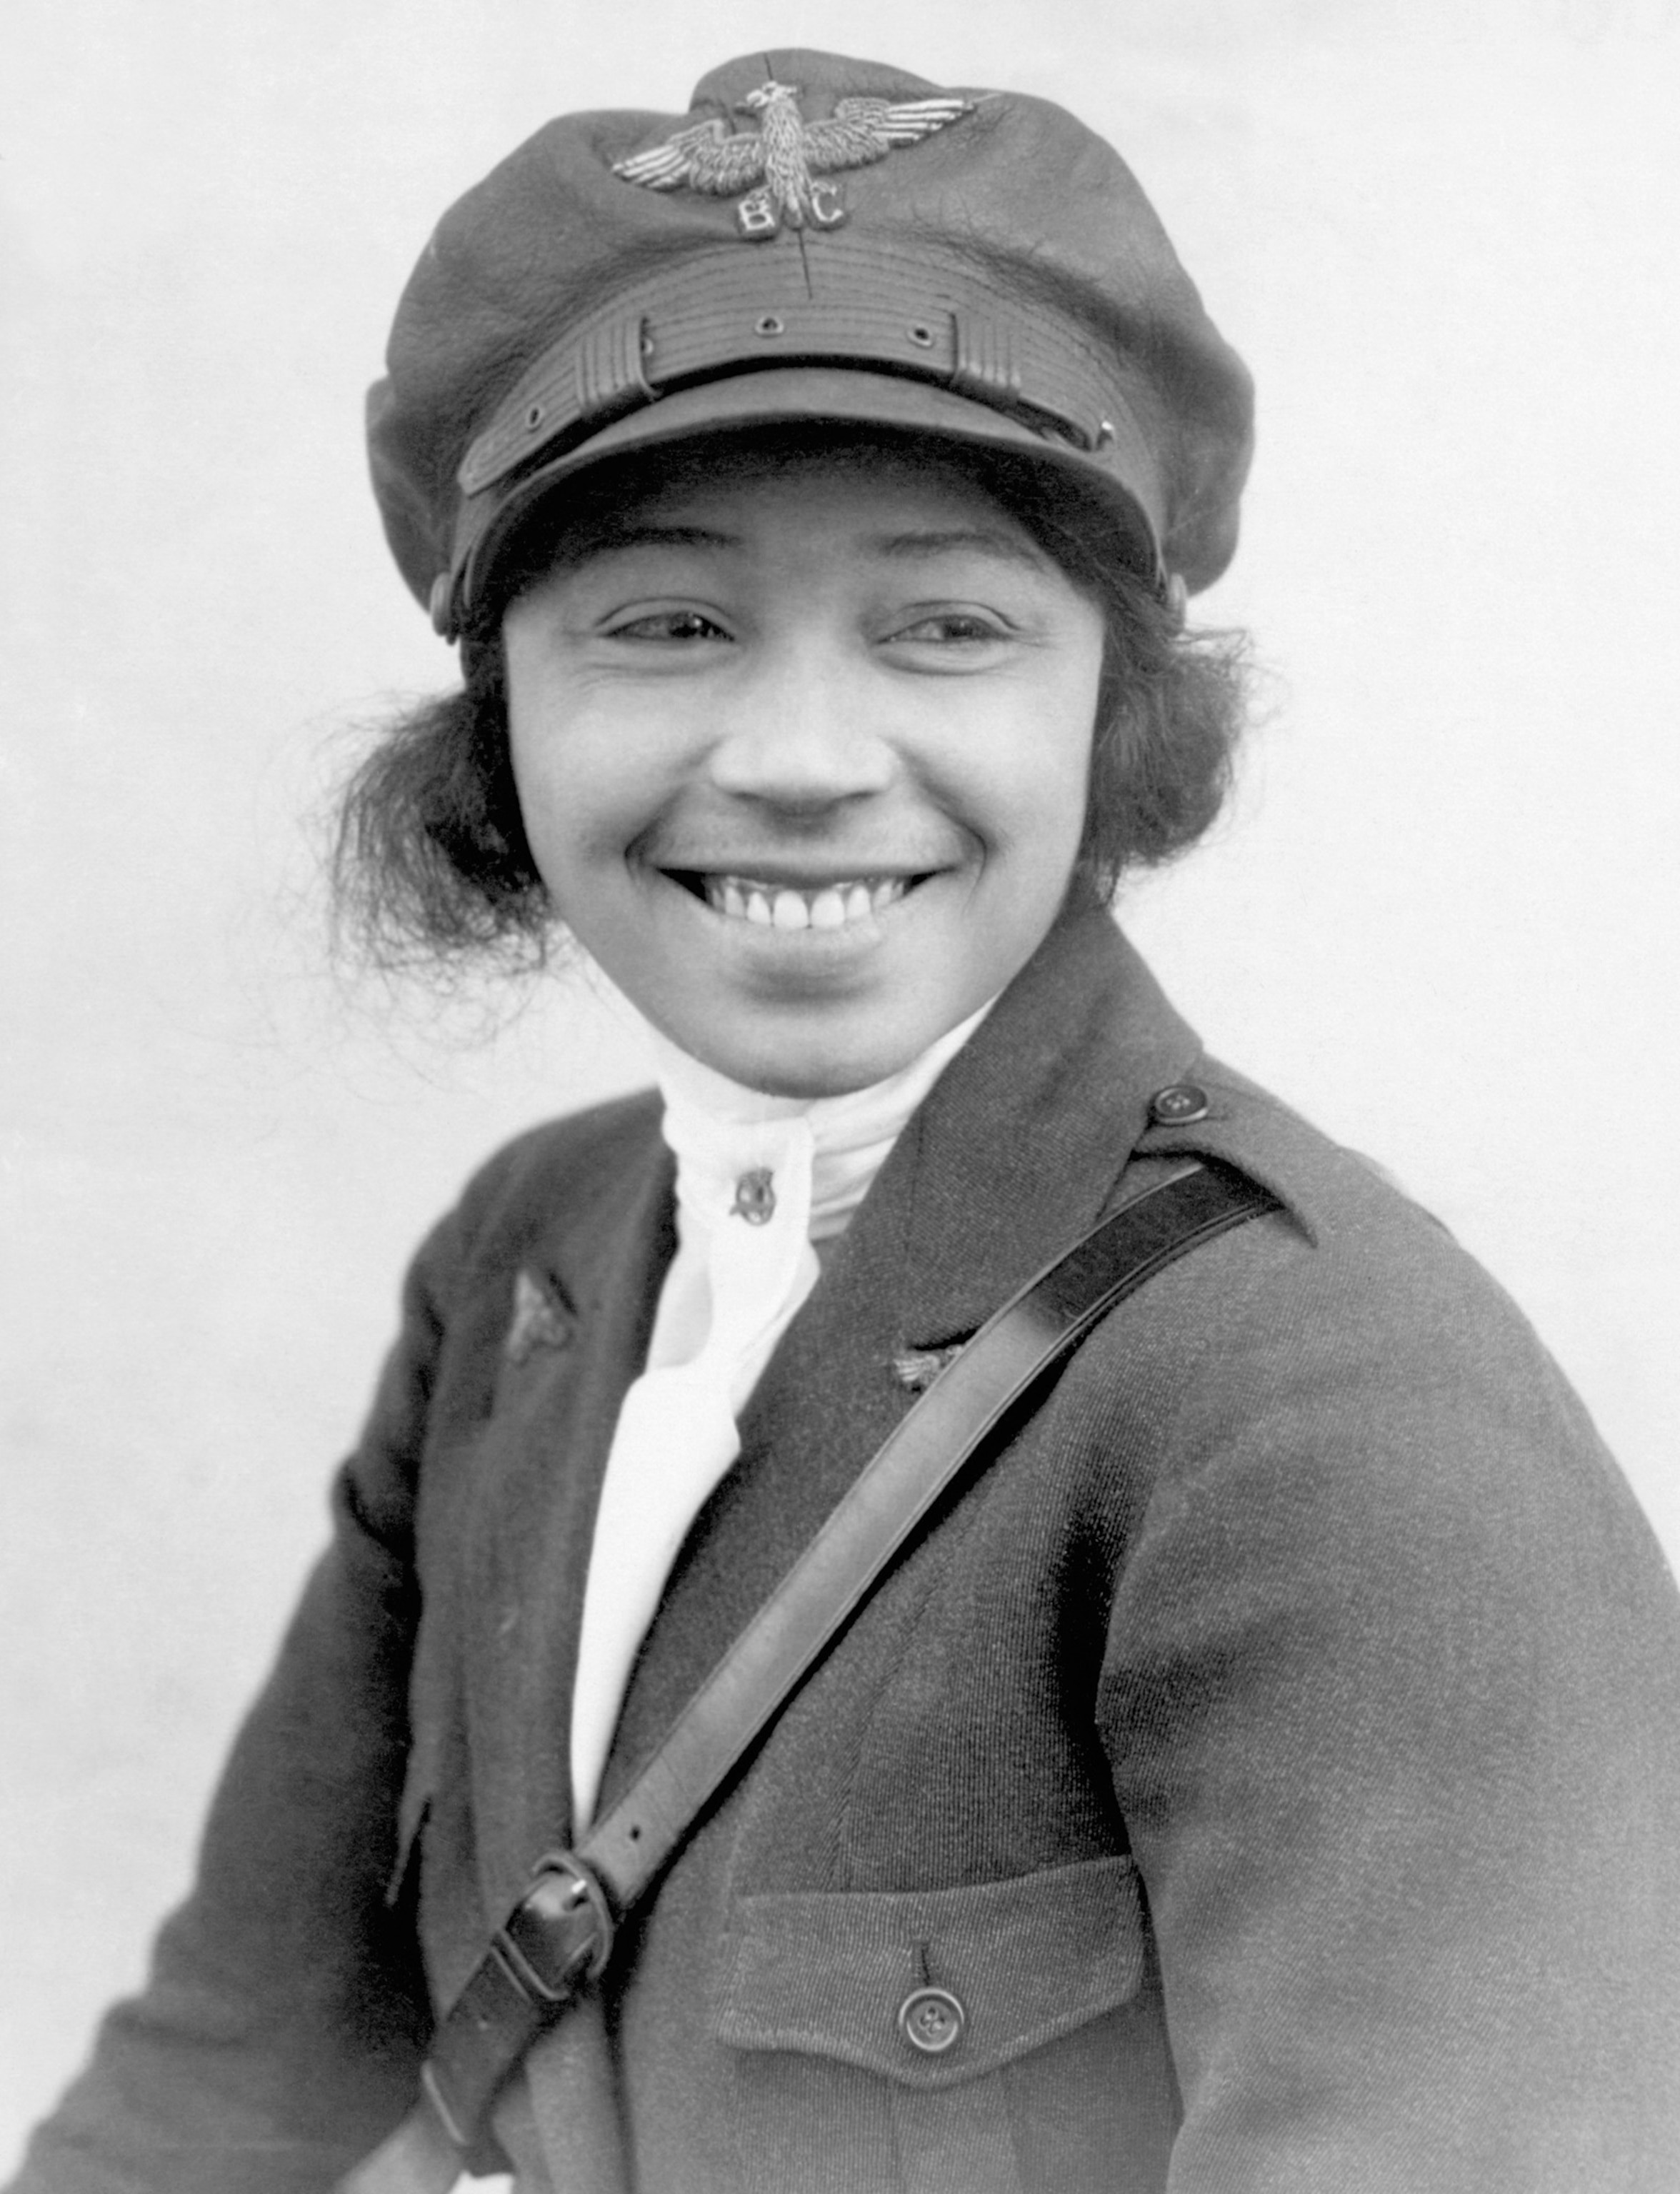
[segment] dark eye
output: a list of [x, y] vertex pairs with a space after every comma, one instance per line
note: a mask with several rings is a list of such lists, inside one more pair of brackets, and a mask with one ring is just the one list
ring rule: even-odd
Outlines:
[[612, 629], [611, 638], [675, 642], [716, 640], [726, 640], [731, 636], [704, 613], [690, 610], [655, 611], [633, 618]]
[[994, 621], [975, 612], [951, 611], [932, 613], [896, 631], [892, 636], [895, 641], [912, 643], [952, 644], [995, 642], [1006, 635]]

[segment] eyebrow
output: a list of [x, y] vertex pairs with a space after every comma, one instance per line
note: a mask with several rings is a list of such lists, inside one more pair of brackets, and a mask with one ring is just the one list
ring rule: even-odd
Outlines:
[[624, 520], [610, 522], [598, 530], [592, 529], [577, 543], [576, 555], [578, 561], [596, 554], [630, 549], [644, 546], [727, 548], [740, 546], [739, 538], [724, 531], [703, 526]]
[[1004, 562], [1041, 572], [1047, 560], [1033, 544], [1014, 535], [984, 527], [923, 528], [895, 534], [870, 537], [865, 545], [889, 557], [910, 558], [967, 549]]
[[[1011, 534], [985, 527], [953, 526], [925, 528], [863, 537], [863, 548], [888, 558], [907, 560], [960, 551], [976, 553], [1013, 566], [1042, 572], [1048, 560], [1034, 545]], [[691, 525], [627, 520], [611, 524], [579, 545], [580, 558], [647, 546], [730, 549], [743, 546], [741, 537], [722, 529]]]

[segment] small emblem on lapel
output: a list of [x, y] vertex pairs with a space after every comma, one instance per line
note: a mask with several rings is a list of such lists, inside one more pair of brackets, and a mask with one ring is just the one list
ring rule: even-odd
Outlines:
[[570, 1343], [574, 1321], [572, 1313], [550, 1284], [528, 1268], [521, 1268], [515, 1278], [513, 1313], [503, 1346], [505, 1357], [514, 1365], [522, 1365], [538, 1348], [561, 1349]]
[[956, 1341], [936, 1347], [919, 1350], [909, 1349], [895, 1353], [890, 1360], [894, 1375], [901, 1385], [915, 1394], [925, 1391], [967, 1345], [964, 1341]]

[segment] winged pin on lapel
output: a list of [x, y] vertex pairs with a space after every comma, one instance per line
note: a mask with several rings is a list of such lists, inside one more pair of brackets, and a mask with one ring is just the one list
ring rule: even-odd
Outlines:
[[735, 210], [742, 234], [752, 239], [774, 236], [784, 220], [792, 228], [837, 227], [846, 217], [837, 186], [816, 180], [824, 175], [877, 163], [897, 147], [913, 144], [973, 112], [973, 103], [952, 95], [896, 103], [878, 97], [853, 96], [838, 100], [832, 117], [807, 123], [798, 111], [800, 88], [770, 80], [745, 95], [742, 105], [760, 118], [758, 130], [730, 133], [717, 118], [678, 131], [657, 147], [613, 164], [613, 172], [632, 182], [657, 191], [687, 187], [716, 197], [745, 192]]

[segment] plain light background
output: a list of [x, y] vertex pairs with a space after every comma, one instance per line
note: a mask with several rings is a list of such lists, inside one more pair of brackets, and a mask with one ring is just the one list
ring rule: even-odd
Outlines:
[[407, 1251], [475, 1162], [512, 1128], [643, 1077], [627, 1027], [574, 979], [504, 1026], [337, 985], [327, 973], [311, 828], [359, 721], [450, 678], [452, 663], [386, 561], [365, 481], [359, 415], [400, 285], [443, 206], [550, 113], [592, 105], [684, 109], [694, 78], [732, 54], [803, 43], [894, 60], [937, 81], [1033, 89], [1075, 107], [1130, 158], [1260, 389], [1260, 449], [1239, 564], [1201, 607], [1258, 633], [1267, 703], [1230, 819], [1187, 865], [1133, 895], [1127, 920], [1210, 1044], [1397, 1172], [1517, 1294], [1583, 1392], [1671, 1550], [1680, 1547], [1680, 1140], [1675, 1136], [1680, 480], [1677, 9], [1671, 0], [952, 0], [569, 5], [555, 0], [9, 0], [3, 101], [4, 743], [0, 753], [0, 2164], [81, 2055], [95, 2009], [138, 1978], [154, 1918], [183, 1888], [207, 1786], [324, 1527], [323, 1487], [369, 1393]]

